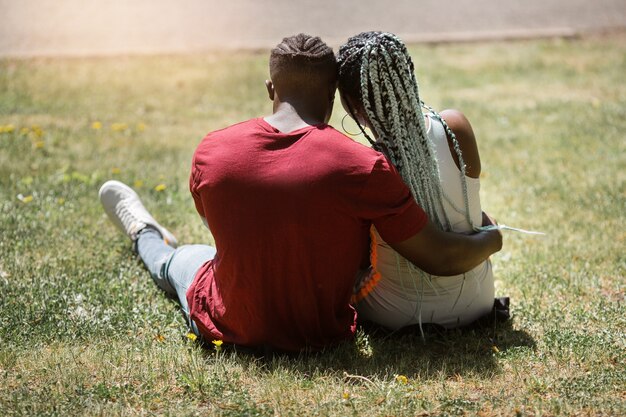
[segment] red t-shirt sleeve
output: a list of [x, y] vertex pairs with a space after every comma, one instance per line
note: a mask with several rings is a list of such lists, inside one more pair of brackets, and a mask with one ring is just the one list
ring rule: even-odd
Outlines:
[[196, 209], [200, 216], [205, 217], [204, 208], [201, 197], [198, 192], [198, 182], [196, 178], [198, 174], [196, 165], [195, 160], [195, 154], [192, 163], [192, 167], [189, 182], [189, 186], [193, 199]]
[[417, 234], [427, 224], [428, 218], [425, 212], [415, 201], [406, 185], [396, 170], [382, 154], [374, 165], [370, 176], [361, 193], [361, 201], [363, 202], [362, 213], [364, 217], [371, 220], [381, 237], [388, 243], [401, 242]]

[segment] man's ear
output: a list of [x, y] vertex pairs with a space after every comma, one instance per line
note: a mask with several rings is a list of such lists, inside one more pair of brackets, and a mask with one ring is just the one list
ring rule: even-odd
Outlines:
[[275, 92], [274, 86], [271, 80], [265, 80], [265, 84], [268, 94], [270, 100], [274, 102]]

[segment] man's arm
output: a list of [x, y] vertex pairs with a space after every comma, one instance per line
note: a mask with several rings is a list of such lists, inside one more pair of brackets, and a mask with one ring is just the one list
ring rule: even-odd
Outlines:
[[447, 276], [460, 274], [470, 270], [485, 260], [492, 254], [502, 249], [502, 236], [499, 230], [486, 231], [468, 235], [442, 231], [429, 221], [422, 230], [407, 240], [397, 243], [389, 244], [392, 248], [419, 268], [432, 275]]

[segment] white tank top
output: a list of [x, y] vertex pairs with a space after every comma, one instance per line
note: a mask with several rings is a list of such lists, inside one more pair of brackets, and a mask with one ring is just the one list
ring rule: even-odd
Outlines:
[[[434, 146], [437, 156], [442, 186], [445, 197], [443, 206], [454, 232], [468, 232], [473, 230], [472, 225], [468, 223], [465, 213], [465, 205], [461, 180], [461, 172], [457, 167], [451, 154], [446, 133], [442, 123], [438, 119], [429, 116], [428, 135]], [[374, 227], [373, 234], [376, 241], [376, 270], [381, 274], [381, 279], [369, 295], [373, 297], [381, 296], [386, 298], [392, 293], [406, 300], [416, 300], [419, 295], [406, 290], [414, 288], [418, 269], [406, 259], [401, 256], [381, 238]], [[480, 205], [480, 179], [466, 177], [471, 221], [476, 225], [480, 226], [482, 222], [482, 211]], [[491, 272], [490, 261], [486, 261], [459, 277], [478, 275], [482, 276]], [[447, 279], [455, 279], [452, 277], [444, 277]]]
[[[380, 274], [380, 279], [357, 307], [361, 316], [392, 328], [399, 328], [412, 323], [422, 323], [422, 312], [424, 322], [434, 322], [448, 327], [452, 327], [475, 319], [488, 312], [493, 303], [493, 278], [490, 260], [485, 261], [467, 273], [449, 277], [433, 277], [419, 270], [390, 247], [374, 229], [373, 233], [376, 241], [376, 269]], [[467, 220], [461, 181], [461, 174], [451, 155], [444, 127], [438, 119], [428, 116], [429, 121], [428, 134], [436, 152], [445, 200], [443, 206], [454, 232], [468, 232], [473, 229]], [[471, 222], [479, 227], [482, 222], [482, 213], [479, 196], [480, 180], [466, 177]]]
[[446, 133], [443, 125], [436, 117], [428, 116], [429, 121], [428, 134], [429, 138], [434, 145], [440, 173], [440, 177], [444, 196], [444, 210], [447, 215], [452, 227], [452, 231], [459, 232], [469, 232], [473, 230], [473, 226], [481, 226], [482, 222], [482, 211], [479, 198], [480, 182], [478, 178], [466, 177], [467, 190], [469, 203], [469, 211], [472, 224], [467, 223], [466, 210], [462, 187], [461, 177], [461, 173], [454, 160], [450, 152]]
[[[376, 322], [392, 329], [397, 329], [410, 324], [436, 323], [446, 327], [454, 327], [467, 324], [488, 313], [493, 305], [494, 288], [491, 262], [487, 260], [464, 274], [447, 277], [433, 277], [419, 270], [390, 247], [374, 229], [373, 233], [376, 240], [376, 269], [379, 274], [377, 282], [357, 306], [358, 316]], [[436, 153], [445, 200], [443, 206], [454, 232], [467, 232], [472, 230], [472, 226], [467, 220], [460, 172], [451, 156], [446, 133], [442, 123], [434, 117], [429, 116], [428, 134]], [[466, 177], [471, 222], [476, 225], [482, 224], [482, 214], [479, 195], [480, 183], [478, 179]]]
[[[466, 210], [461, 181], [461, 173], [450, 152], [446, 133], [443, 124], [436, 118], [427, 115], [429, 122], [427, 133], [436, 153], [444, 197], [443, 208], [450, 222], [452, 231], [462, 233], [473, 231], [473, 226], [480, 226], [482, 222], [482, 211], [479, 194], [481, 181], [477, 178], [466, 177], [468, 199], [471, 224], [467, 221]], [[384, 250], [378, 252], [379, 259], [392, 255], [395, 259], [395, 252], [374, 230], [376, 239], [379, 244], [379, 248]]]

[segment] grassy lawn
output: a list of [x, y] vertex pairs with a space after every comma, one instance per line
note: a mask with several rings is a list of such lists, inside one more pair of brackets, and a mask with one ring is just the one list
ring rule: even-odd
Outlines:
[[[373, 328], [360, 329], [357, 340], [316, 356], [260, 358], [238, 352], [203, 350], [188, 338], [176, 304], [161, 294], [130, 250], [129, 241], [114, 229], [100, 207], [96, 192], [103, 181], [113, 177], [135, 186], [150, 211], [185, 243], [211, 242], [195, 212], [187, 187], [192, 152], [206, 132], [272, 111], [263, 86], [267, 71], [267, 53], [232, 53], [183, 56], [0, 60], [0, 415], [337, 415], [626, 415], [626, 235], [623, 218], [626, 208], [626, 34], [602, 38], [412, 47], [423, 99], [436, 108], [461, 108], [473, 123], [483, 160], [483, 206], [503, 224], [547, 232], [545, 238], [506, 233], [504, 249], [493, 257], [497, 294], [511, 296], [513, 320], [469, 330], [427, 333], [424, 341], [417, 332], [389, 335]], [[344, 111], [336, 107], [332, 123], [339, 127]]]

